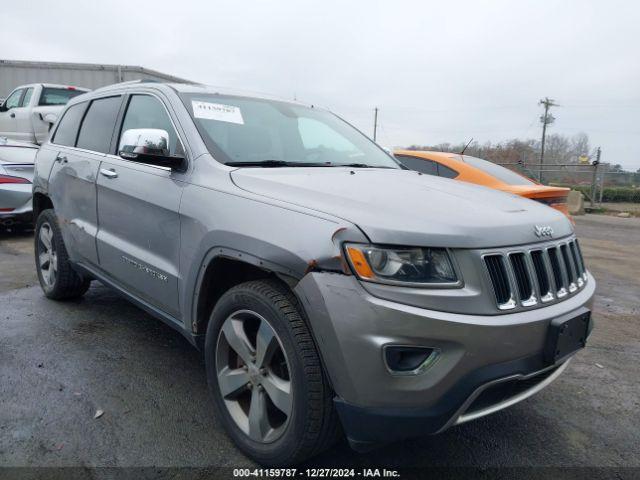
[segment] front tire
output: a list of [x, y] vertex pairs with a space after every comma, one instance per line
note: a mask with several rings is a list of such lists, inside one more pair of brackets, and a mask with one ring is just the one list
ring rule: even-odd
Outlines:
[[37, 273], [40, 284], [46, 296], [51, 299], [60, 300], [80, 297], [87, 291], [90, 285], [90, 279], [84, 278], [72, 268], [55, 213], [52, 209], [46, 209], [39, 214], [35, 228], [34, 243], [35, 257]]
[[311, 335], [303, 319], [296, 298], [288, 288], [276, 280], [261, 280], [248, 282], [232, 288], [221, 297], [211, 315], [206, 334], [205, 357], [208, 380], [218, 415], [231, 438], [244, 453], [259, 463], [268, 466], [281, 466], [297, 464], [329, 447], [338, 437], [339, 427], [330, 389]]

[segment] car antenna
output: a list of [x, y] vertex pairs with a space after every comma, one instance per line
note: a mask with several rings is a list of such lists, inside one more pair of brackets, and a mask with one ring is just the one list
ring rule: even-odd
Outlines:
[[472, 137], [459, 154], [459, 155], [463, 155], [466, 150], [470, 144], [473, 140], [473, 137]]

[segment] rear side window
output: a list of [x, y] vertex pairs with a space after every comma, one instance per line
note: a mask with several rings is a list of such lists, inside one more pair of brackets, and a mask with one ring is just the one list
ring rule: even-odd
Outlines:
[[74, 147], [77, 135], [79, 126], [83, 116], [87, 103], [79, 103], [68, 108], [60, 121], [59, 125], [53, 137], [52, 142], [59, 145]]
[[164, 130], [168, 133], [169, 139], [169, 147], [170, 155], [176, 154], [177, 147], [178, 143], [177, 136], [170, 119], [162, 103], [154, 97], [147, 95], [138, 94], [131, 97], [123, 122], [121, 130], [121, 134], [130, 129], [159, 129]]
[[121, 103], [121, 96], [113, 97], [103, 98], [92, 101], [82, 123], [76, 147], [84, 149], [104, 153], [109, 153], [111, 141], [118, 113]]
[[438, 174], [437, 168], [437, 164], [430, 160], [408, 156], [400, 155], [395, 157], [404, 165], [408, 168], [412, 170], [420, 172], [425, 174], [437, 176]]
[[45, 87], [42, 92], [39, 103], [40, 106], [48, 106], [65, 105], [73, 98], [86, 92], [78, 90], [72, 88], [57, 88]]

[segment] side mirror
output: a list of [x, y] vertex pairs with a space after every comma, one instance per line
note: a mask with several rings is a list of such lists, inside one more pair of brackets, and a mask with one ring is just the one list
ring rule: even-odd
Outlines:
[[165, 130], [159, 129], [131, 129], [123, 132], [118, 149], [119, 156], [127, 160], [131, 160], [154, 165], [171, 168], [173, 170], [181, 170], [184, 168], [185, 160], [184, 156], [170, 155], [169, 148], [169, 135]]
[[42, 120], [48, 124], [49, 124], [49, 130], [57, 120], [57, 115], [54, 113], [48, 113], [43, 116]]
[[5, 104], [4, 100], [0, 106], [0, 112], [5, 112], [9, 110], [5, 105]]

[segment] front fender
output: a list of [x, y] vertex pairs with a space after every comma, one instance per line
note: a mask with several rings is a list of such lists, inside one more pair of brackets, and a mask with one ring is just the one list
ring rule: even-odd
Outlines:
[[203, 276], [209, 264], [216, 258], [221, 256], [244, 262], [288, 278], [295, 284], [308, 272], [314, 270], [343, 271], [340, 246], [343, 241], [366, 242], [366, 237], [356, 226], [343, 220], [317, 216], [303, 211], [198, 186], [190, 185], [184, 191], [181, 208], [181, 271], [183, 275], [181, 283], [181, 302], [185, 327], [191, 330], [193, 321], [197, 314], [196, 307]]

